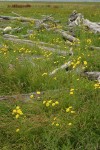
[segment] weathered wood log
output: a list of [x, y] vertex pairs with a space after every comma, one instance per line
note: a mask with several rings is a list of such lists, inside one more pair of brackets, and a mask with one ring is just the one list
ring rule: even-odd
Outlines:
[[78, 13], [74, 10], [70, 16], [68, 21], [68, 25], [70, 30], [74, 30], [72, 29], [75, 28], [77, 26], [84, 26], [90, 30], [95, 33], [100, 33], [100, 23], [94, 22], [89, 21], [88, 19], [84, 19], [84, 16], [80, 13]]
[[37, 19], [25, 17], [19, 17], [7, 16], [2, 16], [1, 14], [0, 18], [6, 20], [16, 20], [24, 22], [38, 22], [40, 20]]
[[62, 69], [66, 69], [67, 68], [71, 65], [71, 61], [68, 62], [62, 65], [58, 68], [55, 69], [49, 74], [50, 76], [55, 74], [58, 70]]
[[62, 35], [63, 39], [68, 40], [70, 42], [78, 42], [79, 40], [75, 37], [74, 37], [68, 33], [68, 32], [61, 29], [54, 29], [54, 31]]
[[90, 49], [93, 50], [100, 50], [100, 47], [90, 46]]
[[[27, 44], [31, 46], [35, 46], [41, 49], [49, 51], [58, 53], [58, 54], [66, 56], [67, 55], [71, 55], [71, 52], [67, 52], [63, 50], [57, 49], [54, 48], [41, 45], [41, 43], [32, 41], [30, 40], [24, 40], [26, 39], [22, 40], [24, 39], [19, 39], [15, 36], [11, 35], [10, 36], [7, 34], [5, 34], [4, 37], [5, 40], [8, 40], [15, 43], [20, 43]], [[42, 44], [43, 44], [43, 43], [42, 42]]]
[[95, 33], [100, 33], [100, 25], [98, 23], [92, 22], [87, 19], [83, 19], [83, 25]]
[[96, 80], [100, 81], [100, 72], [84, 72], [83, 71], [82, 76], [84, 76], [88, 77], [88, 79], [92, 80]]
[[51, 90], [41, 91], [40, 94], [37, 94], [37, 92], [33, 92], [25, 94], [19, 94], [21, 93], [14, 95], [6, 95], [0, 96], [0, 101], [5, 100], [15, 100], [25, 102], [29, 102], [31, 100], [30, 97], [32, 95], [34, 95], [34, 99], [33, 98], [31, 102], [33, 101], [33, 103], [35, 99], [36, 100], [38, 101], [43, 100], [40, 98], [44, 95], [43, 94], [52, 92], [52, 93], [56, 92], [60, 92], [65, 91], [69, 92], [69, 90], [65, 88], [60, 88], [62, 89], [55, 89]]
[[39, 95], [35, 92], [31, 92], [33, 93], [23, 94], [11, 95], [12, 96], [7, 95], [9, 96], [0, 96], [0, 100], [10, 100], [14, 99], [15, 100], [19, 100], [23, 101], [24, 99], [24, 102], [27, 101], [31, 100], [30, 99], [30, 95], [34, 95], [35, 100], [41, 100], [37, 98], [40, 97], [42, 95], [43, 95], [44, 92], [41, 92]]

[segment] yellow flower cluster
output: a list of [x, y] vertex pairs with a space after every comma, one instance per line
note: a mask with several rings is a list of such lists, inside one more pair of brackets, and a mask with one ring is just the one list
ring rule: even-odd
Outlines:
[[3, 45], [1, 49], [0, 47], [0, 53], [4, 54], [5, 56], [7, 54], [8, 50], [8, 49], [7, 45]]
[[[18, 52], [21, 53], [25, 54], [30, 53], [31, 53], [31, 49], [30, 51], [27, 47], [27, 49], [23, 47], [19, 49]], [[16, 50], [13, 51], [16, 52]]]
[[[39, 91], [38, 91], [36, 93], [38, 97], [39, 99], [40, 97], [38, 96], [42, 93]], [[30, 97], [30, 99], [33, 99], [34, 98], [34, 94], [31, 94]]]
[[70, 106], [67, 108], [66, 109], [67, 114], [69, 111], [71, 114], [75, 114], [75, 112], [76, 111], [72, 110], [72, 106]]
[[92, 40], [91, 39], [87, 39], [87, 43], [90, 44], [92, 43]]
[[53, 107], [60, 104], [59, 103], [58, 101], [53, 102], [55, 101], [52, 100], [46, 100], [48, 101], [44, 100], [43, 103], [46, 107], [52, 106]]
[[[83, 63], [84, 65], [83, 69], [87, 67], [87, 61], [83, 61], [82, 63], [81, 58], [81, 56], [79, 56], [75, 61], [75, 59], [72, 61], [70, 66], [74, 69], [79, 65]], [[83, 53], [83, 55], [84, 55], [84, 54]]]
[[60, 125], [57, 120], [57, 117], [54, 117], [52, 124], [53, 125], [57, 126], [56, 127], [60, 126]]
[[81, 60], [81, 56], [80, 56], [76, 59], [78, 60], [73, 60], [71, 63], [72, 68], [75, 69], [76, 67], [77, 66], [81, 63], [80, 58]]
[[23, 115], [23, 113], [19, 106], [15, 106], [17, 107], [14, 109], [13, 108], [12, 115], [15, 115], [16, 120], [17, 119], [21, 116], [19, 115]]
[[97, 84], [94, 84], [95, 89], [100, 88], [100, 83], [95, 83]]
[[70, 95], [73, 95], [74, 93], [74, 89], [72, 87], [70, 90]]

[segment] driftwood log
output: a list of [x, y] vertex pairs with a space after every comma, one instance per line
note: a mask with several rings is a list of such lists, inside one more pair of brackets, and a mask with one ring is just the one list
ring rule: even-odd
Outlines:
[[0, 19], [9, 20], [16, 20], [24, 22], [33, 22], [40, 21], [37, 19], [25, 17], [19, 17], [21, 16], [17, 17], [9, 16], [4, 16], [0, 15]]
[[91, 46], [90, 49], [93, 50], [100, 50], [100, 47]]
[[100, 72], [85, 72], [81, 74], [83, 75], [81, 76], [86, 76], [88, 79], [93, 80], [98, 80], [100, 84]]
[[49, 75], [51, 75], [49, 76], [53, 75], [59, 70], [68, 68], [71, 64], [71, 61], [68, 62], [62, 65], [58, 68], [54, 69], [52, 72], [51, 71]]
[[89, 20], [84, 18], [84, 16], [80, 13], [76, 13], [78, 12], [74, 10], [70, 16], [68, 22], [68, 26], [70, 30], [74, 30], [72, 29], [75, 28], [77, 26], [84, 26], [85, 27], [91, 31], [95, 33], [100, 33], [100, 23], [98, 22], [99, 23], [89, 21]]
[[48, 47], [44, 45], [42, 44], [44, 43], [39, 42], [41, 43], [34, 41], [36, 42], [29, 40], [23, 39], [19, 39], [18, 36], [8, 35], [10, 34], [6, 34], [2, 37], [4, 37], [4, 39], [15, 43], [21, 43], [26, 44], [31, 46], [35, 46], [39, 48], [47, 51], [54, 52], [58, 53], [58, 54], [66, 56], [67, 55], [73, 55], [72, 49], [71, 48], [69, 52], [67, 52], [64, 50], [56, 49], [52, 47]]

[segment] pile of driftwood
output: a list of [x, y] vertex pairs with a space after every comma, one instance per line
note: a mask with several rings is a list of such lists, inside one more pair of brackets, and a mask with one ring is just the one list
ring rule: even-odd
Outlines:
[[[76, 13], [78, 12], [74, 10], [71, 15], [70, 15], [68, 20], [67, 27], [68, 30], [66, 31], [60, 28], [59, 27], [60, 23], [62, 23], [58, 20], [55, 20], [52, 16], [52, 15], [47, 16], [43, 16], [43, 18], [41, 19], [36, 19], [32, 18], [24, 17], [16, 13], [12, 12], [12, 13], [17, 16], [0, 16], [0, 21], [5, 20], [17, 20], [23, 22], [29, 22], [34, 23], [36, 29], [39, 30], [44, 29], [48, 31], [52, 31], [60, 34], [65, 41], [70, 44], [74, 42], [74, 43], [78, 43], [79, 42], [78, 38], [75, 37], [75, 29], [81, 26], [83, 26], [85, 30], [89, 30], [94, 33], [96, 34], [100, 33], [100, 21], [99, 23], [95, 22], [91, 22], [90, 20], [84, 18], [84, 16], [80, 13]], [[26, 35], [22, 35], [21, 40], [19, 37], [12, 34], [14, 31], [21, 32], [22, 28], [19, 27], [15, 28], [7, 27], [3, 29], [1, 27], [0, 29], [3, 33], [3, 37], [6, 41], [7, 40], [17, 43], [20, 43], [27, 44], [31, 46], [35, 46], [41, 49], [53, 52], [55, 52], [61, 55], [69, 55], [73, 56], [73, 46], [70, 46], [70, 50], [66, 52], [67, 51], [60, 49], [62, 48], [56, 45], [51, 45], [47, 43], [43, 42], [32, 41], [30, 40], [24, 39], [31, 35], [31, 32], [34, 32], [29, 30], [27, 34]], [[97, 79], [100, 83], [100, 72], [82, 72], [82, 76], [86, 76], [90, 79], [96, 80], [94, 79]], [[61, 67], [57, 68], [54, 70], [49, 74], [50, 76], [55, 74], [59, 69], [65, 69], [67, 70], [71, 63], [71, 59], [68, 63], [62, 65]], [[93, 50], [100, 50], [100, 47], [91, 46], [90, 49]]]

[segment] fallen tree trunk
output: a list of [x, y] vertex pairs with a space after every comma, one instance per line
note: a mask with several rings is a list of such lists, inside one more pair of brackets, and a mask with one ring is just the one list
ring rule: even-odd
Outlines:
[[[62, 55], [66, 56], [67, 55], [71, 55], [71, 52], [67, 52], [63, 50], [57, 49], [50, 47], [48, 47], [41, 45], [41, 43], [32, 41], [31, 40], [27, 40], [23, 39], [25, 40], [21, 39], [18, 39], [17, 36], [9, 35], [10, 34], [5, 34], [4, 37], [5, 40], [8, 40], [15, 43], [20, 43], [27, 44], [31, 46], [35, 46], [41, 49], [53, 52], [55, 52]], [[42, 43], [42, 44], [43, 44], [44, 43]]]
[[1, 19], [8, 20], [16, 20], [24, 22], [33, 22], [31, 21], [36, 22], [40, 20], [37, 19], [24, 17], [19, 16], [21, 17], [6, 16], [0, 16]]
[[91, 80], [96, 80], [100, 79], [100, 72], [85, 72], [81, 74], [83, 75], [81, 76], [86, 76], [87, 77]]
[[64, 40], [68, 40], [70, 42], [78, 42], [79, 40], [75, 37], [71, 35], [66, 31], [59, 29], [54, 29], [54, 31], [60, 34], [62, 35], [60, 36], [62, 36]]
[[71, 65], [71, 61], [68, 62], [64, 64], [58, 68], [57, 68], [54, 70], [49, 74], [50, 76], [55, 74], [58, 70], [62, 69], [66, 69], [67, 68]]
[[91, 46], [90, 49], [93, 50], [100, 50], [100, 47]]
[[84, 16], [80, 13], [76, 13], [78, 12], [74, 10], [70, 16], [68, 20], [68, 26], [70, 31], [73, 31], [76, 26], [84, 26], [91, 31], [95, 33], [100, 33], [100, 23], [94, 22], [89, 21], [88, 19], [84, 19]]
[[100, 24], [93, 22], [89, 21], [88, 19], [84, 19], [83, 21], [83, 25], [95, 33], [100, 33]]

